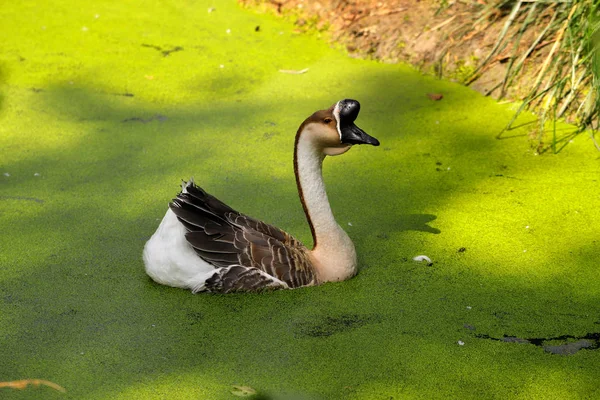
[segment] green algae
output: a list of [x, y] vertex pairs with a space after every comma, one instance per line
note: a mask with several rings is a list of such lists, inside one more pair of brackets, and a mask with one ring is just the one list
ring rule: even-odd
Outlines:
[[[549, 354], [531, 344], [484, 339], [488, 337], [544, 338], [577, 337], [600, 331], [600, 285], [597, 279], [600, 227], [600, 160], [588, 138], [578, 135], [558, 156], [538, 156], [526, 143], [527, 126], [510, 132], [508, 140], [494, 139], [515, 111], [462, 87], [420, 75], [407, 67], [350, 59], [313, 38], [295, 34], [291, 26], [267, 16], [248, 13], [230, 2], [123, 3], [102, 1], [89, 5], [57, 2], [3, 4], [0, 11], [7, 38], [0, 51], [0, 381], [41, 377], [67, 388], [65, 395], [47, 388], [1, 389], [1, 398], [144, 399], [229, 399], [233, 385], [254, 387], [264, 398], [573, 398], [598, 397], [599, 350], [584, 348], [569, 356]], [[144, 275], [141, 252], [182, 180], [193, 176], [203, 187], [237, 209], [277, 225], [310, 244], [310, 234], [296, 195], [290, 157], [296, 128], [307, 115], [346, 96], [362, 102], [359, 125], [382, 142], [380, 148], [359, 148], [325, 163], [325, 177], [334, 213], [356, 244], [361, 267], [358, 277], [346, 282], [293, 291], [231, 296], [196, 295], [154, 284]], [[422, 253], [434, 260], [431, 267], [411, 260]], [[310, 69], [303, 75], [279, 73], [279, 69]], [[444, 99], [433, 102], [426, 93], [443, 93]]]

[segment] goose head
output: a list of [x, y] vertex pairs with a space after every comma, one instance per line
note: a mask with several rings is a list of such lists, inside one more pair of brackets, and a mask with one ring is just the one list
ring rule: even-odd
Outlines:
[[379, 141], [365, 132], [354, 123], [360, 111], [360, 102], [350, 99], [345, 99], [339, 101], [326, 110], [321, 110], [316, 112], [306, 119], [300, 127], [298, 136], [302, 136], [308, 139], [313, 145], [315, 149], [325, 155], [333, 156], [345, 153], [354, 145], [361, 144], [369, 144], [375, 146], [379, 146]]

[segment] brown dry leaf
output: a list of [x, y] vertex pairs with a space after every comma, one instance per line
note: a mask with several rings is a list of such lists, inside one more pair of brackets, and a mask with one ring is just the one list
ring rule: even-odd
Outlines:
[[427, 93], [427, 95], [431, 100], [438, 101], [442, 99], [443, 97], [443, 95], [438, 93]]
[[16, 389], [25, 389], [28, 385], [32, 385], [37, 386], [44, 385], [52, 388], [58, 391], [62, 392], [66, 392], [66, 389], [55, 383], [46, 380], [36, 379], [26, 379], [22, 380], [5, 382], [0, 382], [0, 388], [6, 387]]

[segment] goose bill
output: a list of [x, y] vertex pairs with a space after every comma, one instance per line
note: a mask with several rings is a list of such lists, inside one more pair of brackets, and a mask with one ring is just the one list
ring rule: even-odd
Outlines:
[[347, 144], [370, 144], [375, 146], [379, 146], [380, 142], [375, 138], [369, 135], [360, 128], [353, 123], [340, 127], [341, 135], [341, 142]]

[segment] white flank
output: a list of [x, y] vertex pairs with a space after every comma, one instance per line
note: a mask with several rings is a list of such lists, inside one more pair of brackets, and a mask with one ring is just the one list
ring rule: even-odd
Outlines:
[[179, 221], [173, 211], [169, 209], [155, 233], [145, 245], [143, 257], [147, 274], [156, 282], [170, 286], [189, 289], [199, 286], [215, 272], [215, 267], [200, 258], [185, 238], [186, 229]]

